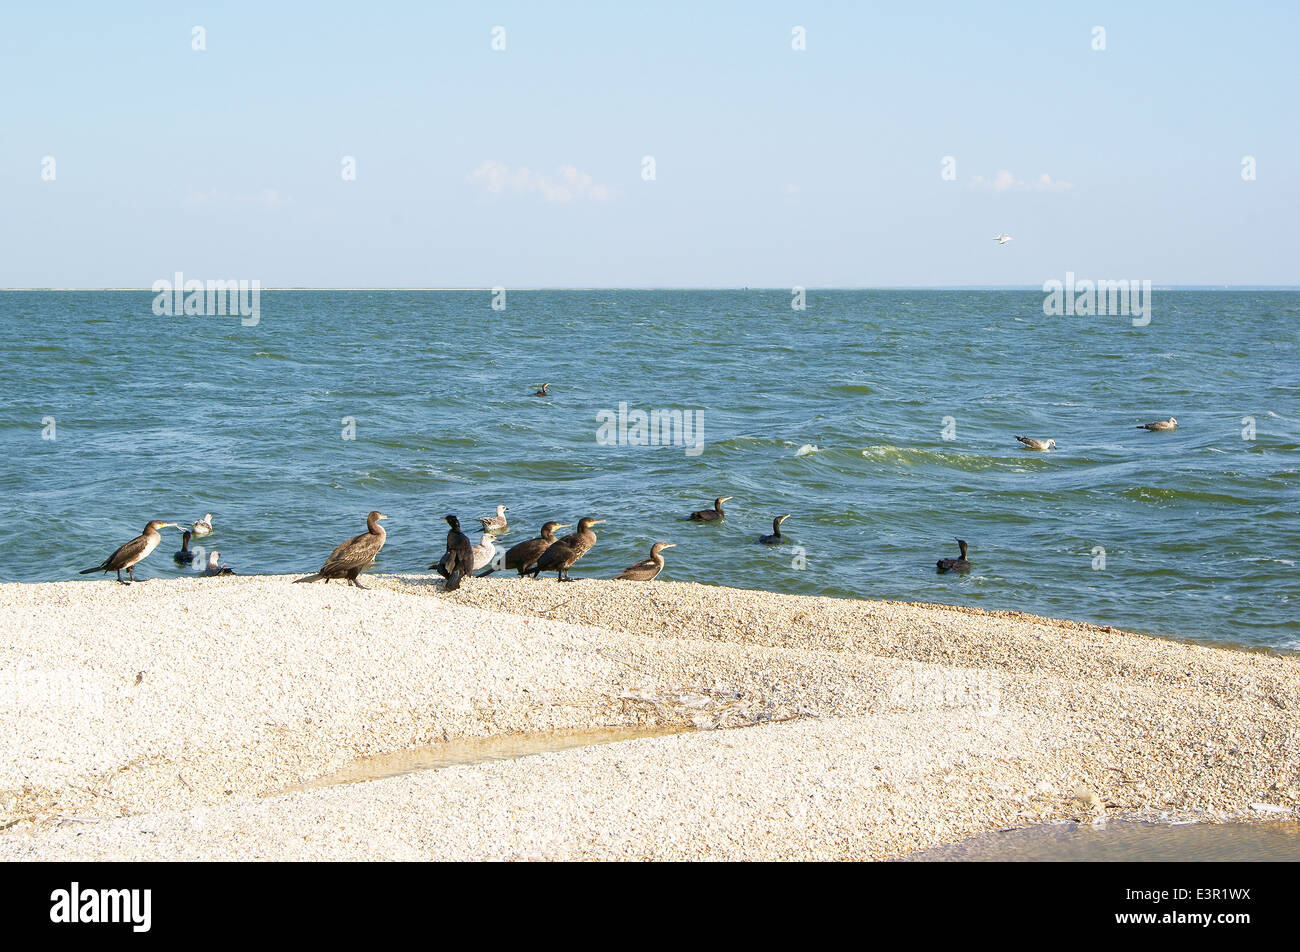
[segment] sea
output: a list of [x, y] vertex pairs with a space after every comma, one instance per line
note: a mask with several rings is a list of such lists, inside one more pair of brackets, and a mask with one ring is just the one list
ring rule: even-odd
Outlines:
[[[604, 519], [596, 546], [573, 570], [574, 577], [610, 577], [668, 541], [666, 579], [802, 594], [959, 604], [1095, 622], [1173, 638], [1286, 652], [1300, 647], [1300, 291], [1152, 289], [1149, 324], [1121, 315], [1047, 315], [1042, 290], [959, 290], [725, 290], [261, 290], [257, 318], [157, 313], [153, 291], [0, 291], [0, 580], [29, 582], [76, 579], [153, 519], [189, 524], [211, 511], [216, 531], [196, 542], [240, 573], [310, 573], [377, 508], [387, 514], [388, 541], [373, 572], [421, 573], [443, 553], [448, 512], [468, 525], [508, 505], [507, 546], [535, 535], [544, 520]], [[181, 538], [171, 528], [137, 577], [164, 578], [190, 573], [171, 560]], [[969, 542], [970, 572], [939, 575], [935, 560], [957, 555], [957, 537]], [[725, 521], [702, 525], [686, 517], [727, 495]], [[1016, 435], [1056, 440], [1053, 452], [1027, 451]], [[757, 542], [787, 512], [781, 546]], [[1173, 416], [1177, 430], [1151, 433], [1137, 425]]]

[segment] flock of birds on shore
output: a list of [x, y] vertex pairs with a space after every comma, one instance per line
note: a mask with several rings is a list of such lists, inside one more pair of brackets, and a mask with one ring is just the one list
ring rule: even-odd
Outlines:
[[[572, 581], [568, 570], [595, 545], [597, 538], [591, 527], [606, 521], [585, 516], [577, 522], [577, 531], [556, 539], [555, 530], [573, 526], [553, 520], [542, 524], [540, 535], [512, 547], [504, 553], [503, 567], [517, 569], [519, 576], [530, 575], [535, 579], [544, 571], [556, 571], [558, 581]], [[456, 591], [465, 577], [485, 568], [484, 577], [495, 571], [497, 537], [508, 532], [507, 506], [497, 505], [495, 515], [479, 518], [483, 531], [477, 545], [462, 531], [458, 517], [452, 513], [442, 517], [449, 527], [444, 555], [428, 567], [446, 579], [445, 591]], [[351, 537], [336, 547], [317, 573], [294, 580], [302, 583], [343, 578], [358, 588], [365, 588], [356, 578], [375, 561], [386, 540], [386, 531], [379, 523], [388, 516], [373, 510], [367, 516], [367, 532]], [[161, 528], [182, 527], [177, 523], [154, 520], [147, 523], [142, 534], [119, 547], [99, 565], [82, 570], [79, 574], [116, 572], [120, 584], [135, 582], [134, 567], [156, 549], [161, 540]], [[659, 541], [653, 544], [649, 558], [634, 563], [614, 578], [622, 580], [653, 581], [665, 568], [664, 550], [677, 544]], [[199, 568], [188, 546], [192, 538], [203, 538], [213, 532], [211, 512], [183, 532], [182, 548], [173, 555], [175, 563]], [[935, 563], [938, 573], [970, 571], [967, 541], [957, 538], [960, 554], [958, 558], [941, 558]], [[713, 508], [691, 512], [690, 521], [713, 522], [725, 519], [723, 504], [733, 496], [716, 497]], [[234, 570], [220, 562], [219, 552], [212, 550], [202, 571], [205, 576], [234, 575]], [[791, 514], [782, 515], [773, 519], [773, 532], [759, 537], [758, 542], [769, 545], [782, 544], [781, 527]], [[1030, 450], [1046, 452], [1056, 448], [1056, 440], [1016, 436], [1017, 440]], [[1136, 426], [1149, 431], [1170, 431], [1178, 427], [1175, 417]], [[549, 383], [545, 383], [533, 396], [548, 396]]]

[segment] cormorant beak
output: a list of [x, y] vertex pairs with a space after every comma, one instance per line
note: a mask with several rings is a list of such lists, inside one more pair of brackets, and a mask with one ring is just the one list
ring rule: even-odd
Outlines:
[[676, 544], [673, 543], [663, 544], [662, 548], [676, 547]]
[[573, 524], [559, 524], [554, 528], [559, 528], [572, 527]]
[[601, 519], [599, 520], [594, 520], [590, 523], [593, 525], [606, 523], [607, 520]]

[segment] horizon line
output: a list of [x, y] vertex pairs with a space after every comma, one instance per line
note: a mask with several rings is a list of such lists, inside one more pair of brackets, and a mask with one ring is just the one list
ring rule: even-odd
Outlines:
[[[489, 287], [377, 286], [293, 286], [259, 287], [258, 291], [468, 291], [491, 292], [499, 287], [509, 291], [775, 291], [789, 293], [791, 288], [784, 286], [698, 285], [520, 286], [498, 285]], [[1035, 284], [1006, 284], [998, 285], [955, 284], [949, 285], [803, 285], [804, 290], [838, 291], [909, 290], [1026, 290], [1042, 291], [1042, 286]], [[1161, 290], [1273, 290], [1300, 291], [1300, 284], [1163, 284], [1152, 282], [1151, 288]], [[151, 287], [113, 286], [60, 287], [30, 286], [26, 287], [0, 287], [0, 292], [28, 292], [39, 291], [72, 292], [102, 291], [160, 293]]]

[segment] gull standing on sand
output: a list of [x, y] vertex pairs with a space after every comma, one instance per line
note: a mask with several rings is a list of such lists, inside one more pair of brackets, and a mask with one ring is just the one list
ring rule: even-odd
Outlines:
[[236, 574], [234, 570], [224, 564], [220, 564], [219, 552], [214, 550], [209, 553], [209, 559], [203, 574], [207, 577], [230, 575]]
[[[134, 566], [148, 556], [157, 546], [161, 540], [159, 529], [167, 527], [180, 527], [175, 523], [153, 520], [146, 525], [141, 535], [122, 545], [99, 565], [79, 572], [84, 575], [99, 572], [115, 571], [119, 582], [126, 585], [135, 580], [133, 573]], [[130, 581], [123, 580], [121, 574], [123, 568], [127, 571]]]
[[649, 558], [631, 565], [615, 578], [621, 580], [650, 581], [654, 579], [661, 573], [665, 566], [665, 560], [660, 552], [665, 549], [676, 545], [672, 543], [658, 542], [653, 544]]
[[1001, 245], [1013, 240], [1012, 236], [1005, 234], [1001, 234], [997, 236], [994, 236], [993, 240], [997, 241]]
[[479, 519], [484, 531], [503, 534], [508, 531], [507, 519], [505, 515], [509, 508], [503, 505], [496, 506], [496, 516], [480, 517]]
[[1176, 419], [1172, 416], [1167, 420], [1157, 421], [1140, 425], [1134, 428], [1145, 429], [1151, 431], [1166, 431], [1176, 429], [1178, 425]]
[[592, 531], [591, 526], [606, 522], [590, 517], [584, 517], [579, 521], [576, 533], [567, 535], [549, 546], [539, 558], [531, 572], [533, 578], [537, 578], [540, 571], [557, 570], [557, 581], [572, 581], [567, 572], [583, 555], [593, 547], [597, 540], [596, 534]]
[[295, 580], [295, 583], [312, 582], [322, 579], [346, 578], [354, 586], [365, 589], [357, 580], [357, 575], [372, 564], [385, 543], [387, 531], [378, 523], [388, 517], [377, 511], [371, 511], [367, 518], [367, 532], [350, 538], [335, 548], [318, 573]]
[[496, 538], [491, 532], [483, 532], [479, 543], [472, 546], [473, 562], [473, 572], [491, 564], [495, 556], [496, 548], [495, 544]]
[[1015, 438], [1030, 450], [1043, 451], [1049, 451], [1055, 448], [1056, 444], [1054, 439], [1043, 440], [1021, 436]]
[[439, 561], [429, 567], [438, 572], [446, 580], [445, 591], [453, 591], [458, 589], [462, 579], [473, 571], [474, 555], [473, 547], [467, 535], [463, 533], [457, 516], [449, 514], [442, 518], [449, 526], [446, 551]]
[[192, 528], [193, 538], [201, 538], [210, 534], [213, 530], [211, 513], [207, 513], [202, 519], [193, 523]]

